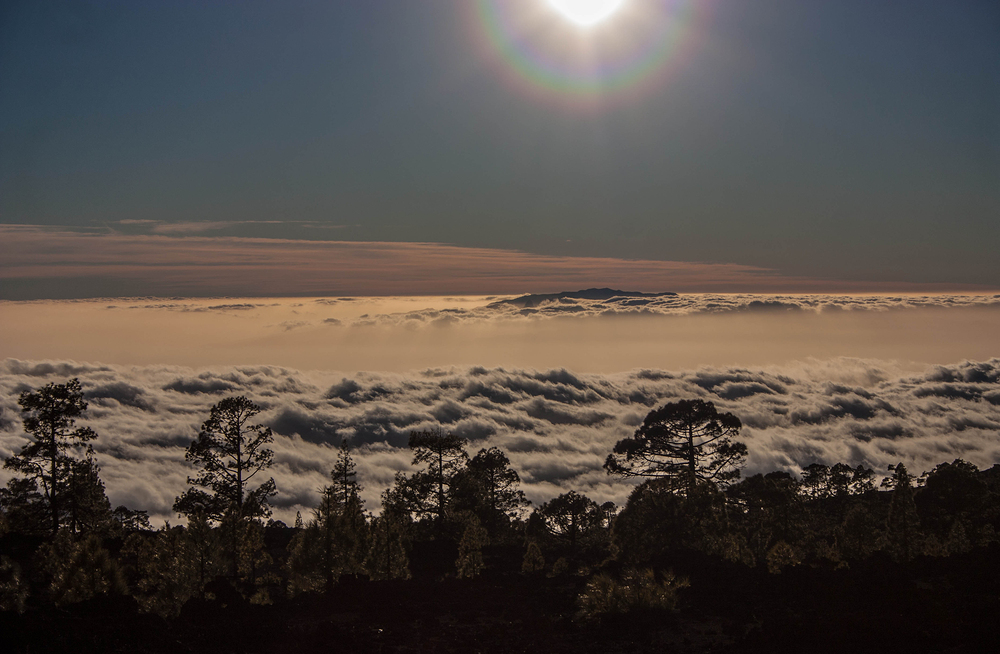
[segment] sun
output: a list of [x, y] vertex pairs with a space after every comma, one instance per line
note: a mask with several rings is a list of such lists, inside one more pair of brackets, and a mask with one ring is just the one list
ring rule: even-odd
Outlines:
[[623, 4], [625, 0], [547, 0], [550, 5], [571, 21], [582, 27], [587, 27], [597, 24], [612, 15]]

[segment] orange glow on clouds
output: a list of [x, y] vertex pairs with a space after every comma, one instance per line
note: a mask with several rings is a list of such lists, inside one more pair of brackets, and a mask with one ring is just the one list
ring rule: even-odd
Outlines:
[[[791, 277], [767, 269], [737, 264], [639, 260], [589, 257], [546, 256], [515, 251], [424, 243], [317, 241], [227, 237], [175, 237], [152, 235], [92, 234], [27, 226], [0, 226], [0, 299], [31, 299], [37, 297], [90, 297], [131, 295], [204, 297], [213, 296], [265, 297], [346, 295], [363, 296], [407, 295], [506, 294], [568, 290], [600, 286], [646, 291], [707, 292], [853, 292], [959, 290], [955, 286], [871, 284]], [[127, 292], [108, 292], [123, 285]], [[31, 288], [46, 289], [32, 296]]]

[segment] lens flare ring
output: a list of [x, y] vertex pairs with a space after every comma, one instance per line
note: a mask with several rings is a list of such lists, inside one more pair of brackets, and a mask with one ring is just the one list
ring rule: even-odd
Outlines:
[[613, 7], [615, 14], [599, 24], [593, 23], [586, 29], [571, 25], [544, 0], [475, 0], [479, 24], [491, 51], [503, 74], [521, 88], [556, 97], [567, 97], [582, 100], [609, 100], [631, 96], [655, 88], [679, 68], [684, 52], [688, 50], [701, 17], [703, 1], [695, 0], [632, 0]]
[[595, 24], [610, 16], [623, 4], [624, 0], [548, 0], [549, 4], [569, 19], [580, 26], [587, 27]]

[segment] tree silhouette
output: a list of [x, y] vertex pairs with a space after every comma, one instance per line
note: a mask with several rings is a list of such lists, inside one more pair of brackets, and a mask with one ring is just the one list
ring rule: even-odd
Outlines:
[[218, 575], [224, 573], [223, 551], [219, 532], [212, 528], [205, 516], [198, 515], [190, 519], [184, 533], [184, 541], [190, 552], [191, 560], [185, 563], [194, 565], [197, 591], [204, 600], [204, 587]]
[[802, 470], [802, 479], [801, 484], [802, 492], [808, 497], [814, 499], [829, 497], [829, 490], [830, 468], [823, 464], [817, 463], [813, 463]]
[[923, 526], [942, 540], [950, 540], [957, 525], [962, 529], [954, 535], [960, 538], [976, 530], [983, 521], [977, 518], [987, 497], [987, 485], [979, 478], [978, 467], [961, 459], [957, 459], [950, 463], [941, 463], [926, 475], [924, 485], [915, 496], [915, 501]]
[[399, 498], [393, 489], [387, 489], [382, 495], [382, 514], [372, 520], [370, 532], [370, 545], [365, 565], [371, 578], [378, 580], [397, 579], [406, 579], [410, 577], [409, 562], [406, 546], [407, 533], [410, 519], [408, 511], [405, 506], [399, 503]]
[[575, 550], [578, 541], [583, 537], [593, 531], [602, 529], [604, 515], [598, 504], [586, 496], [571, 490], [556, 497], [542, 505], [539, 510], [539, 514], [543, 517], [550, 532], [568, 543], [571, 551]]
[[122, 595], [128, 591], [123, 574], [118, 563], [103, 546], [100, 538], [95, 535], [86, 536], [78, 540], [67, 530], [62, 530], [53, 538], [41, 546], [36, 555], [41, 573], [48, 582], [47, 595], [57, 605], [70, 604], [87, 600], [100, 595]]
[[205, 422], [199, 435], [189, 447], [184, 459], [202, 468], [201, 474], [187, 480], [193, 487], [177, 498], [173, 508], [179, 513], [190, 516], [200, 514], [217, 521], [230, 515], [240, 519], [267, 518], [271, 513], [268, 498], [277, 494], [273, 477], [251, 490], [250, 483], [255, 476], [271, 466], [274, 452], [264, 447], [274, 440], [271, 429], [258, 424], [250, 425], [249, 421], [260, 412], [261, 408], [243, 396], [224, 399], [212, 407], [209, 419]]
[[522, 511], [530, 503], [519, 488], [520, 478], [518, 474], [510, 465], [510, 461], [504, 452], [498, 448], [481, 449], [454, 478], [450, 495], [456, 509], [472, 511], [492, 535], [496, 535], [513, 521], [519, 518]]
[[392, 504], [405, 506], [410, 511], [418, 516], [433, 516], [439, 531], [443, 530], [448, 504], [449, 491], [453, 481], [469, 460], [464, 448], [468, 443], [467, 439], [437, 430], [410, 433], [409, 446], [414, 452], [413, 465], [426, 464], [426, 468], [409, 476], [397, 474]]
[[147, 511], [143, 510], [132, 510], [122, 504], [112, 511], [111, 518], [118, 533], [126, 535], [142, 531], [148, 531], [152, 530]]
[[[204, 518], [194, 517], [187, 527], [171, 527], [168, 523], [151, 538], [135, 533], [127, 539], [123, 548], [135, 561], [135, 588], [132, 594], [143, 611], [156, 613], [164, 617], [176, 616], [185, 602], [201, 590], [210, 578], [223, 569], [209, 571], [204, 568], [206, 561], [204, 554], [196, 551], [189, 539], [192, 528], [208, 528]], [[214, 532], [210, 528], [207, 532], [214, 536]], [[203, 568], [199, 577], [199, 565]]]
[[700, 400], [682, 400], [651, 411], [633, 437], [619, 440], [604, 464], [607, 473], [633, 477], [659, 478], [668, 480], [674, 489], [690, 493], [699, 481], [725, 482], [739, 478], [741, 465], [747, 456], [747, 448], [743, 443], [733, 440], [742, 427], [740, 420], [732, 414], [718, 412], [713, 403]]
[[362, 487], [355, 481], [356, 469], [345, 440], [342, 444], [337, 462], [331, 472], [333, 484], [322, 489], [320, 505], [314, 512], [314, 517], [304, 529], [294, 536], [288, 547], [290, 554], [287, 566], [291, 574], [290, 592], [330, 590], [339, 576], [346, 574], [360, 574], [365, 572], [364, 561], [367, 550], [368, 527], [359, 493]]
[[276, 494], [275, 481], [270, 478], [254, 488], [249, 487], [252, 479], [272, 464], [273, 452], [265, 446], [273, 441], [271, 428], [249, 423], [262, 409], [243, 395], [224, 399], [212, 407], [199, 435], [188, 448], [184, 459], [202, 468], [200, 474], [187, 480], [192, 486], [175, 500], [174, 510], [191, 518], [202, 517], [219, 522], [226, 542], [230, 561], [230, 577], [253, 580], [263, 543], [249, 523], [271, 514], [268, 498]]
[[68, 512], [69, 496], [83, 487], [83, 480], [74, 479], [75, 474], [97, 474], [93, 467], [85, 471], [70, 453], [83, 447], [84, 443], [96, 438], [97, 434], [91, 428], [75, 426], [75, 420], [81, 416], [87, 408], [79, 380], [73, 379], [64, 384], [50, 383], [36, 391], [25, 391], [20, 394], [18, 402], [22, 409], [24, 429], [34, 439], [23, 447], [19, 453], [5, 460], [4, 467], [24, 475], [28, 483], [18, 488], [8, 488], [27, 500], [41, 487], [40, 495], [49, 524], [49, 528], [53, 534], [72, 517]]
[[694, 489], [684, 494], [676, 493], [672, 479], [659, 478], [647, 480], [633, 489], [624, 508], [616, 517], [613, 533], [614, 539], [622, 554], [622, 560], [631, 563], [647, 563], [673, 550], [695, 550], [717, 555], [729, 560], [750, 563], [751, 554], [744, 539], [732, 529], [729, 518], [731, 504], [715, 484], [700, 481]]
[[528, 574], [533, 574], [538, 573], [544, 570], [545, 562], [544, 557], [538, 544], [533, 540], [528, 542], [524, 556], [522, 560], [521, 572]]
[[0, 506], [3, 514], [6, 530], [26, 534], [39, 534], [51, 531], [49, 510], [42, 495], [38, 490], [38, 485], [34, 479], [15, 477], [8, 481], [6, 488], [0, 488]]
[[801, 526], [798, 514], [801, 507], [801, 499], [799, 493], [800, 484], [790, 473], [776, 471], [765, 475], [757, 474], [744, 479], [727, 489], [727, 495], [739, 508], [740, 522], [748, 545], [755, 558], [759, 561], [768, 556], [775, 545], [784, 541], [785, 547], [797, 538]]
[[88, 446], [84, 460], [75, 460], [70, 462], [70, 472], [67, 482], [67, 489], [65, 505], [66, 525], [73, 533], [88, 531], [106, 531], [112, 524], [112, 515], [111, 506], [105, 492], [105, 487], [99, 476], [100, 469], [95, 460], [92, 449]]
[[900, 463], [888, 466], [888, 471], [892, 474], [883, 480], [882, 486], [892, 490], [892, 495], [886, 525], [887, 536], [891, 554], [904, 562], [910, 561], [917, 550], [917, 540], [919, 532], [919, 519], [913, 493], [913, 476], [909, 474], [904, 464]]
[[828, 485], [828, 494], [829, 496], [842, 498], [850, 494], [850, 486], [853, 474], [853, 469], [845, 463], [838, 463], [829, 468]]
[[472, 578], [478, 576], [485, 567], [482, 555], [482, 548], [489, 544], [489, 539], [487, 531], [475, 516], [471, 516], [459, 544], [459, 555], [456, 561], [457, 574], [459, 578]]
[[356, 465], [350, 455], [350, 448], [346, 438], [342, 440], [337, 460], [331, 472], [331, 478], [333, 483], [329, 488], [327, 493], [335, 504], [341, 507], [346, 507], [352, 497], [358, 497], [363, 489], [356, 479]]
[[0, 555], [0, 611], [15, 611], [19, 613], [23, 613], [29, 594], [29, 586], [23, 575], [20, 565], [5, 555]]

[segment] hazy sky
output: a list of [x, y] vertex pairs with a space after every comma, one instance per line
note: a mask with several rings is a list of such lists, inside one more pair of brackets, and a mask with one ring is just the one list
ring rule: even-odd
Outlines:
[[[157, 294], [231, 294], [230, 288], [186, 264], [208, 250], [256, 261], [262, 250], [298, 248], [276, 239], [362, 242], [369, 262], [372, 244], [395, 242], [447, 244], [470, 259], [534, 256], [556, 264], [486, 293], [536, 289], [570, 257], [603, 257], [623, 276], [621, 260], [640, 260], [659, 277], [643, 279], [646, 290], [672, 290], [672, 269], [654, 262], [729, 265], [755, 279], [781, 277], [789, 289], [813, 279], [813, 291], [830, 282], [1000, 287], [1000, 7], [992, 1], [854, 0], [627, 0], [621, 12], [585, 31], [561, 18], [542, 0], [398, 0], [322, 2], [8, 1], [0, 5], [0, 221], [7, 246], [0, 261], [0, 298]], [[475, 292], [433, 287], [446, 273], [413, 288], [373, 286], [375, 274], [357, 277], [352, 288], [298, 288], [294, 280], [250, 295]], [[155, 282], [166, 272], [136, 275], [135, 249], [175, 258], [172, 285]], [[591, 263], [598, 272], [573, 286], [597, 285], [607, 268]], [[112, 262], [81, 261], [80, 251], [104, 253]], [[9, 245], [13, 234], [30, 236], [30, 245]], [[556, 278], [549, 290], [564, 290], [567, 279]]]
[[218, 300], [112, 300], [0, 302], [0, 360], [70, 360], [122, 365], [216, 366], [245, 364], [283, 366], [302, 370], [398, 372], [452, 366], [507, 366], [531, 369], [566, 369], [589, 373], [612, 373], [641, 368], [676, 370], [709, 366], [784, 365], [809, 359], [857, 358], [889, 360], [913, 370], [965, 360], [984, 361], [996, 356], [1000, 296], [775, 296], [694, 294], [681, 296], [554, 301], [526, 309], [481, 297], [329, 298]]

